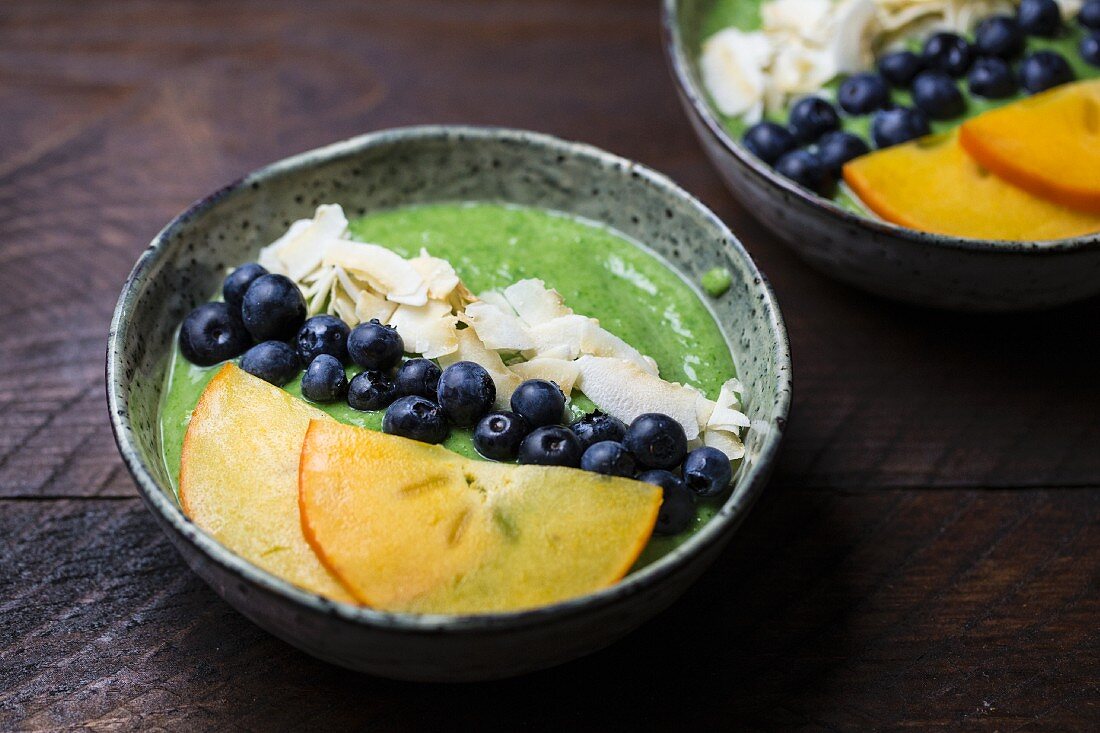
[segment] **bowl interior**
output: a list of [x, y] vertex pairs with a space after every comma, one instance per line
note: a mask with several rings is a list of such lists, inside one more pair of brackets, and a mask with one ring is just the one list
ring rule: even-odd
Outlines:
[[[490, 201], [544, 207], [603, 223], [646, 245], [693, 285], [712, 267], [726, 267], [733, 276], [731, 288], [719, 298], [705, 298], [729, 345], [746, 388], [745, 409], [754, 426], [746, 438], [747, 456], [731, 496], [719, 514], [683, 546], [630, 578], [658, 572], [701, 543], [715, 541], [724, 525], [736, 523], [762, 485], [778, 445], [789, 402], [789, 363], [786, 335], [770, 289], [737, 240], [712, 213], [661, 175], [593, 148], [536, 134], [478, 128], [426, 127], [376, 133], [291, 158], [261, 170], [193, 205], [163, 230], [140, 259], [125, 286], [115, 314], [108, 352], [108, 395], [118, 444], [148, 503], [177, 529], [188, 523], [176, 503], [161, 455], [158, 413], [166, 367], [177, 325], [188, 311], [217, 291], [226, 268], [249, 260], [298, 218], [310, 217], [318, 204], [339, 201], [351, 216], [406, 205], [435, 202]], [[293, 591], [287, 583], [267, 575], [266, 582], [283, 591]], [[204, 546], [210, 555], [231, 554], [212, 543]]]

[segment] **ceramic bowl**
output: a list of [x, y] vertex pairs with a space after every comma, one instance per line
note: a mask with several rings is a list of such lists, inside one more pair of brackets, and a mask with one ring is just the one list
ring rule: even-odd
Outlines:
[[917, 304], [969, 311], [1004, 311], [1036, 309], [1067, 303], [1100, 293], [1100, 234], [1055, 241], [1015, 242], [970, 239], [925, 233], [857, 215], [788, 181], [747, 151], [719, 122], [702, 88], [697, 65], [702, 16], [715, 0], [663, 0], [663, 23], [666, 52], [680, 98], [703, 148], [737, 199], [812, 266], [833, 278], [882, 296]]
[[[785, 329], [770, 287], [739, 242], [715, 215], [665, 177], [639, 165], [588, 146], [527, 132], [466, 127], [420, 127], [378, 132], [299, 155], [260, 170], [194, 204], [160, 232], [139, 259], [123, 289], [114, 314], [107, 353], [107, 391], [113, 430], [122, 456], [153, 516], [188, 563], [220, 596], [261, 627], [310, 654], [345, 667], [400, 679], [451, 681], [506, 677], [563, 662], [608, 645], [670, 604], [714, 560], [763, 488], [779, 448], [790, 401], [790, 364]], [[166, 366], [177, 327], [185, 313], [217, 292], [226, 267], [250, 260], [294, 220], [310, 216], [320, 202], [340, 202], [350, 216], [410, 204], [477, 200], [531, 205], [566, 212], [609, 225], [651, 248], [691, 284], [712, 267], [726, 267], [732, 274], [732, 286], [722, 297], [705, 299], [727, 339], [747, 390], [744, 402], [753, 427], [747, 437], [748, 456], [720, 513], [677, 550], [602, 592], [525, 612], [457, 616], [394, 614], [328, 601], [268, 574], [227, 550], [188, 520], [179, 509], [161, 458], [157, 417]]]

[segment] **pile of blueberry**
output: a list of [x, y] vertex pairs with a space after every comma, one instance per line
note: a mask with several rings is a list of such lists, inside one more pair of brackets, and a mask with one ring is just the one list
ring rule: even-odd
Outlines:
[[[791, 107], [787, 126], [771, 122], [756, 123], [745, 132], [743, 142], [748, 149], [791, 181], [826, 196], [846, 162], [869, 151], [869, 145], [860, 137], [841, 130], [841, 113], [851, 116], [871, 115], [871, 139], [877, 149], [900, 144], [930, 133], [929, 119], [944, 120], [960, 116], [967, 106], [956, 80], [965, 76], [971, 95], [998, 100], [1014, 95], [1021, 86], [1030, 95], [1074, 80], [1074, 73], [1066, 58], [1053, 50], [1041, 50], [1025, 55], [1013, 69], [1014, 61], [1025, 53], [1027, 36], [1053, 38], [1064, 32], [1060, 9], [1055, 0], [1021, 0], [1016, 16], [998, 15], [984, 19], [977, 27], [973, 43], [956, 33], [938, 32], [927, 38], [920, 53], [901, 51], [885, 54], [877, 60], [877, 72], [853, 74], [842, 81], [835, 97], [841, 112], [824, 98], [813, 96], [800, 99]], [[1079, 45], [1079, 52], [1086, 62], [1100, 67], [1100, 0], [1087, 0], [1076, 19], [1088, 32]], [[891, 100], [891, 87], [908, 90], [914, 107], [898, 106]]]
[[[223, 281], [223, 301], [200, 304], [184, 319], [179, 336], [180, 353], [195, 365], [208, 366], [240, 356], [240, 368], [279, 387], [285, 385], [305, 369], [301, 384], [302, 396], [317, 403], [343, 401], [360, 411], [384, 411], [382, 431], [432, 444], [447, 440], [452, 427], [472, 428], [474, 447], [487, 459], [528, 464], [577, 467], [603, 474], [635, 478], [662, 487], [664, 497], [655, 532], [674, 535], [685, 530], [693, 519], [696, 496], [711, 497], [724, 491], [732, 479], [729, 459], [719, 450], [704, 446], [688, 453], [685, 433], [679, 422], [657, 412], [640, 416], [629, 425], [598, 411], [565, 426], [566, 398], [556, 383], [539, 379], [523, 381], [512, 395], [509, 411], [493, 411], [497, 389], [487, 370], [475, 363], [461, 360], [443, 369], [426, 358], [404, 359], [404, 342], [396, 330], [375, 320], [351, 328], [335, 315], [307, 317], [306, 301], [293, 281], [251, 262], [236, 269]], [[348, 381], [346, 366], [349, 361], [363, 369]]]

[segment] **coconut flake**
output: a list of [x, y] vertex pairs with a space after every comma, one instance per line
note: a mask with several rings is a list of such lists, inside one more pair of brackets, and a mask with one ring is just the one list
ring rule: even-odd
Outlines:
[[731, 461], [743, 458], [745, 454], [744, 446], [740, 438], [734, 433], [727, 431], [711, 429], [707, 429], [703, 434], [703, 441], [705, 445], [716, 448], [724, 453]]
[[579, 375], [579, 368], [576, 362], [565, 359], [538, 357], [532, 360], [515, 364], [509, 368], [523, 380], [540, 379], [555, 382], [567, 397], [572, 392]]
[[[399, 305], [387, 300], [383, 297], [367, 289], [362, 289], [358, 295], [355, 307], [355, 323], [365, 323], [375, 319], [382, 323], [387, 323]], [[348, 321], [349, 325], [353, 325], [353, 321]]]
[[326, 204], [318, 207], [312, 220], [300, 220], [291, 225], [286, 234], [261, 252], [261, 259], [274, 266], [278, 263], [277, 270], [298, 283], [320, 266], [327, 251], [333, 242], [340, 240], [348, 234], [348, 222], [339, 204]]
[[535, 342], [526, 324], [514, 314], [484, 301], [469, 304], [459, 318], [472, 327], [486, 347], [493, 350], [520, 351], [534, 348]]
[[485, 347], [471, 327], [456, 330], [457, 350], [438, 359], [440, 365], [444, 367], [459, 361], [471, 361], [485, 368], [493, 380], [496, 387], [496, 407], [508, 410], [511, 396], [522, 380], [504, 364], [499, 354]]
[[419, 256], [408, 261], [411, 266], [427, 284], [428, 290], [428, 297], [434, 300], [447, 300], [456, 288], [460, 285], [460, 281], [453, 267], [447, 260], [430, 256], [426, 250], [422, 249]]
[[700, 60], [700, 68], [703, 82], [719, 110], [728, 116], [741, 116], [750, 124], [760, 120], [764, 109], [764, 99], [768, 80], [765, 71], [774, 53], [774, 49], [766, 34], [759, 31], [745, 32], [735, 28], [726, 28], [705, 41]]
[[459, 347], [456, 332], [457, 319], [452, 313], [449, 304], [432, 300], [421, 306], [400, 304], [386, 322], [396, 329], [404, 342], [406, 351], [420, 354], [425, 358], [437, 358], [454, 352]]
[[326, 265], [340, 267], [369, 284], [372, 289], [394, 302], [421, 307], [428, 301], [428, 284], [408, 261], [390, 250], [378, 245], [342, 240], [330, 244], [324, 259]]
[[567, 358], [574, 359], [583, 354], [583, 346], [588, 339], [588, 332], [594, 328], [598, 328], [598, 321], [578, 314], [569, 314], [542, 322], [529, 330], [535, 346], [524, 355], [531, 358], [545, 355], [549, 352], [561, 353], [562, 348], [566, 350]]
[[537, 326], [557, 318], [573, 314], [573, 310], [565, 305], [561, 294], [552, 289], [548, 289], [541, 279], [523, 279], [504, 289], [503, 296], [521, 319], [530, 326]]
[[688, 386], [667, 382], [646, 371], [636, 363], [613, 357], [582, 356], [575, 362], [580, 372], [576, 385], [599, 409], [627, 423], [644, 413], [655, 412], [666, 414], [681, 423], [689, 440], [696, 438], [701, 433], [695, 404], [700, 392]]

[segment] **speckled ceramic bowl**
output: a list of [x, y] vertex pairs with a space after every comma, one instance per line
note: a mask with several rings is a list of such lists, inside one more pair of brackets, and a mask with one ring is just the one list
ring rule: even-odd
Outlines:
[[737, 198], [811, 265], [831, 277], [880, 295], [917, 304], [970, 311], [1005, 311], [1045, 308], [1100, 294], [1100, 234], [1056, 241], [1034, 242], [1009, 242], [960, 238], [925, 233], [856, 215], [788, 181], [751, 154], [725, 130], [711, 108], [701, 85], [697, 65], [700, 19], [713, 0], [663, 0], [665, 47], [681, 101], [708, 156]]
[[[113, 318], [107, 354], [107, 387], [110, 415], [119, 449], [153, 515], [194, 571], [231, 604], [266, 630], [311, 654], [340, 665], [393, 678], [446, 681], [503, 677], [556, 664], [606, 646], [670, 604], [715, 558], [763, 488], [779, 447], [790, 400], [790, 364], [785, 330], [770, 288], [739, 242], [711, 212], [661, 174], [588, 146], [526, 132], [464, 127], [418, 127], [371, 134], [290, 158], [258, 171], [196, 203], [159, 233], [139, 260], [124, 287]], [[473, 200], [507, 202], [551, 208], [602, 222], [650, 246], [690, 283], [697, 283], [708, 268], [725, 267], [732, 273], [732, 287], [722, 297], [706, 299], [726, 337], [747, 389], [745, 404], [753, 427], [746, 440], [748, 457], [721, 512], [680, 548], [606, 591], [526, 612], [447, 617], [392, 614], [328, 601], [270, 575], [224, 548], [184, 517], [170, 487], [159, 445], [157, 414], [174, 332], [185, 313], [217, 291], [226, 267], [250, 260], [295, 219], [311, 216], [318, 203], [339, 201], [351, 215], [409, 204]]]

